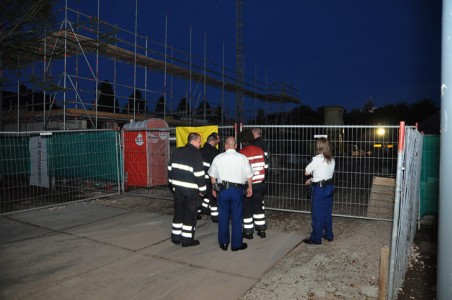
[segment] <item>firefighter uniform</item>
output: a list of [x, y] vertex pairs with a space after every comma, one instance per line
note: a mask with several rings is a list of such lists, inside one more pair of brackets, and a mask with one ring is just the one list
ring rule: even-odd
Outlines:
[[251, 197], [244, 200], [243, 207], [243, 233], [245, 238], [252, 238], [252, 235], [255, 229], [263, 239], [265, 236], [266, 224], [264, 206], [264, 198], [263, 198], [265, 190], [265, 165], [266, 167], [264, 152], [261, 148], [252, 144], [246, 144], [240, 153], [245, 155], [247, 157], [254, 172], [252, 179], [253, 183], [253, 193]]
[[203, 158], [204, 169], [206, 174], [205, 174], [207, 189], [207, 193], [203, 199], [202, 206], [202, 212], [208, 214], [210, 211], [211, 218], [213, 222], [218, 222], [218, 213], [217, 200], [212, 194], [212, 185], [208, 173], [207, 173], [209, 169], [214, 158], [219, 154], [219, 150], [215, 147], [210, 144], [211, 143], [206, 142], [200, 150], [202, 154]]
[[189, 143], [186, 146], [178, 148], [172, 153], [168, 168], [168, 179], [174, 193], [174, 215], [172, 223], [172, 229], [171, 240], [176, 244], [189, 245], [194, 240], [197, 218], [197, 201], [199, 198], [199, 194], [206, 194], [206, 188], [205, 174], [203, 166], [203, 161], [201, 153], [196, 147]]

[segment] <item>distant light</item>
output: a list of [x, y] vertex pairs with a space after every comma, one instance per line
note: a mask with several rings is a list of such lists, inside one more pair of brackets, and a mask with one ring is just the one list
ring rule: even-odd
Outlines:
[[378, 128], [376, 132], [378, 136], [384, 136], [385, 133], [385, 129], [383, 128]]

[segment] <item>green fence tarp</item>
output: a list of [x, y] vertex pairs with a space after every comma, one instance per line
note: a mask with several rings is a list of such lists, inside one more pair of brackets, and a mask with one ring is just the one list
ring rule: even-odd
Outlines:
[[439, 170], [440, 148], [440, 136], [436, 135], [425, 135], [423, 141], [424, 141], [422, 159], [421, 179], [420, 188], [420, 213], [421, 217], [428, 215], [433, 215], [437, 216], [438, 212], [439, 192]]

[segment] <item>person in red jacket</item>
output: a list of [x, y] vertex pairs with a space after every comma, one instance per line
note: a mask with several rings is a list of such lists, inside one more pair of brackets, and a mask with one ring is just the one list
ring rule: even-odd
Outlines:
[[264, 207], [265, 177], [265, 168], [266, 164], [264, 150], [257, 146], [252, 144], [253, 140], [253, 133], [249, 130], [244, 130], [239, 134], [239, 139], [243, 146], [243, 147], [239, 152], [247, 157], [254, 172], [252, 179], [253, 187], [253, 195], [250, 197], [243, 200], [243, 237], [247, 239], [252, 239], [254, 231], [256, 230], [258, 235], [262, 238], [266, 238], [266, 223]]

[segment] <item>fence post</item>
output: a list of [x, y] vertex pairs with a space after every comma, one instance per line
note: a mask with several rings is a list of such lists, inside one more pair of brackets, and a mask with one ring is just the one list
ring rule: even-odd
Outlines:
[[405, 122], [401, 121], [399, 129], [399, 134], [397, 166], [396, 184], [395, 197], [393, 219], [392, 238], [391, 245], [389, 276], [388, 285], [388, 299], [392, 300], [394, 293], [394, 280], [395, 264], [396, 252], [398, 248], [396, 245], [397, 244], [399, 216], [400, 201], [401, 193], [401, 188], [403, 172], [403, 154], [405, 134]]
[[437, 295], [437, 299], [452, 299], [452, 261], [450, 255], [452, 252], [452, 237], [449, 230], [452, 226], [452, 219], [449, 215], [452, 210], [452, 202], [450, 196], [452, 193], [452, 185], [448, 183], [451, 175], [452, 162], [450, 159], [450, 151], [452, 144], [452, 131], [449, 129], [451, 124], [449, 115], [450, 116], [452, 112], [452, 96], [448, 89], [452, 89], [452, 41], [450, 37], [452, 34], [452, 0], [443, 0], [442, 15], [442, 57], [441, 80], [441, 125], [440, 148], [440, 176], [439, 211], [438, 248], [438, 259], [437, 282], [438, 286]]

